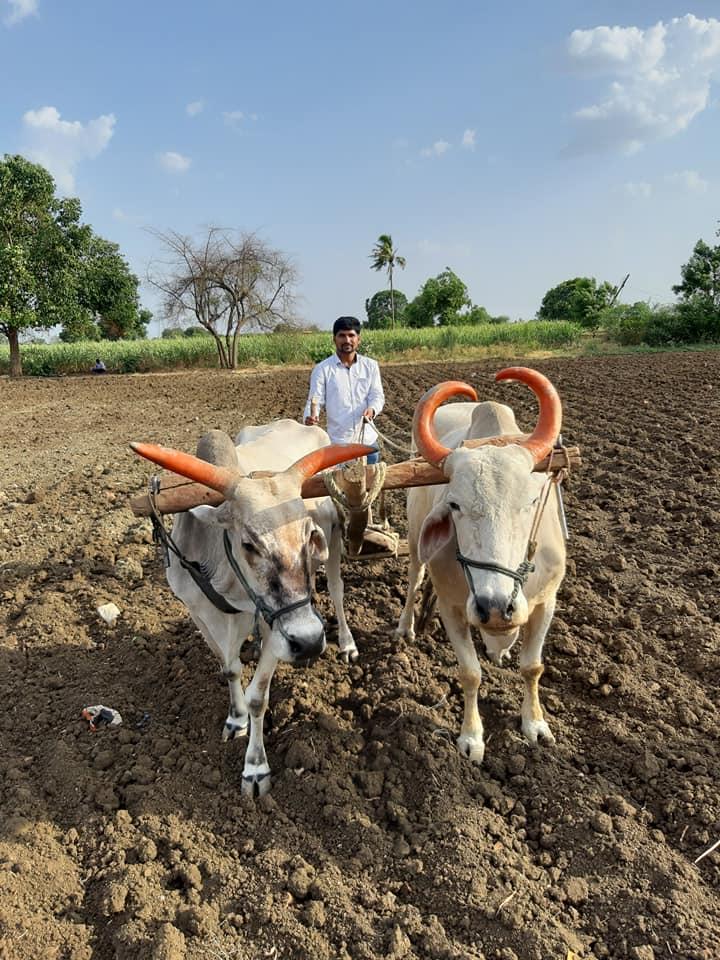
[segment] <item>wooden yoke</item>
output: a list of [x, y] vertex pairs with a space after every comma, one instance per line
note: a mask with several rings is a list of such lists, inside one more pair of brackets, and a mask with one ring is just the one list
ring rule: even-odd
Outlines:
[[[218, 506], [225, 500], [221, 493], [172, 473], [163, 473], [160, 478], [160, 489], [155, 498], [157, 509], [162, 514], [183, 512], [200, 505]], [[442, 470], [419, 458], [401, 463], [388, 465], [383, 490], [396, 489], [427, 485], [445, 484], [449, 481]], [[576, 445], [553, 450], [551, 455], [534, 466], [535, 472], [557, 471], [566, 467], [571, 473], [581, 465], [580, 451]], [[305, 500], [329, 495], [322, 472], [303, 482], [301, 494]], [[130, 506], [135, 516], [151, 516], [150, 497], [145, 493], [130, 499]], [[358, 461], [343, 472], [347, 475], [351, 467], [363, 468], [364, 484], [372, 484], [374, 468]], [[469, 440], [462, 446], [473, 448], [487, 444], [488, 440]], [[505, 445], [512, 442], [514, 438], [491, 438], [492, 445]], [[359, 492], [363, 479], [353, 479], [351, 474], [351, 481]], [[254, 476], [272, 476], [271, 472], [256, 472]]]

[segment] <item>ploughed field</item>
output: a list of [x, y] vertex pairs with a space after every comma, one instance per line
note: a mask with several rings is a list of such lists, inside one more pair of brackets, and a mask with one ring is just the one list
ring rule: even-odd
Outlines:
[[[345, 566], [346, 610], [361, 653], [357, 666], [340, 663], [334, 644], [309, 668], [279, 667], [272, 686], [265, 740], [274, 777], [271, 794], [255, 803], [239, 795], [244, 741], [220, 743], [228, 695], [216, 661], [167, 587], [147, 521], [133, 517], [126, 501], [142, 489], [153, 468], [130, 453], [126, 442], [145, 439], [193, 451], [200, 433], [300, 414], [309, 371], [181, 374], [0, 382], [0, 958], [202, 960], [437, 958], [444, 960], [565, 960], [572, 953], [582, 958], [717, 958], [720, 954], [720, 850], [692, 864], [720, 835], [719, 703], [720, 651], [720, 352], [537, 361], [564, 399], [566, 441], [579, 444], [586, 462], [566, 487], [570, 563], [546, 646], [541, 696], [558, 745], [533, 751], [519, 734], [521, 683], [516, 662], [499, 669], [485, 659], [481, 700], [487, 738], [486, 763], [475, 768], [455, 752], [462, 707], [454, 657], [437, 619], [415, 643], [393, 639], [405, 586], [405, 559]], [[443, 379], [468, 379], [483, 397], [509, 401], [526, 429], [534, 424], [535, 400], [522, 385], [494, 385], [492, 376], [502, 361], [385, 366], [387, 408], [378, 426], [405, 443], [414, 404], [425, 389]], [[123, 726], [90, 732], [81, 708], [101, 702], [122, 712]], [[95, 609], [110, 600], [122, 610], [114, 628], [101, 621]], [[404, 533], [404, 495], [390, 495], [391, 520]]]

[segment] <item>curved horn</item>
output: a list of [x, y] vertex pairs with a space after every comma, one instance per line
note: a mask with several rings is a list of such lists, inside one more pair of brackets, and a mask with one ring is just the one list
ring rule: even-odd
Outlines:
[[428, 462], [439, 467], [451, 451], [438, 440], [433, 424], [434, 415], [438, 407], [446, 400], [454, 396], [466, 396], [477, 402], [477, 393], [471, 385], [461, 381], [445, 381], [428, 390], [421, 398], [416, 407], [413, 420], [413, 431], [420, 454]]
[[236, 483], [243, 476], [240, 472], [213, 465], [192, 455], [173, 449], [154, 444], [131, 442], [130, 446], [134, 452], [167, 469], [211, 488], [226, 496], [230, 495]]
[[376, 448], [361, 444], [333, 444], [311, 452], [294, 463], [286, 472], [292, 471], [298, 474], [302, 480], [308, 479], [321, 471], [340, 463], [355, 459], [376, 452]]
[[562, 420], [562, 408], [559, 396], [553, 385], [544, 375], [533, 369], [522, 367], [510, 367], [499, 371], [495, 377], [496, 382], [513, 380], [521, 382], [528, 386], [536, 395], [540, 409], [537, 424], [531, 436], [524, 440], [518, 441], [518, 445], [527, 448], [532, 455], [536, 464], [549, 454], [561, 430]]

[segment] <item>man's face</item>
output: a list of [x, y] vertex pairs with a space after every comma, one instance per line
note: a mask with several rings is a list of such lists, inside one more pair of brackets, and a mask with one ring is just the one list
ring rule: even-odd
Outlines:
[[353, 330], [340, 330], [335, 334], [334, 339], [337, 354], [341, 357], [345, 356], [349, 356], [355, 353], [358, 348], [360, 340], [360, 335]]

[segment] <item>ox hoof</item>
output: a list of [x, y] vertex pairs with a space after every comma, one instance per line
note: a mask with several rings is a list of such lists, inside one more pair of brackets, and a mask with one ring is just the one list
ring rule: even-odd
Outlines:
[[555, 744], [555, 738], [545, 720], [531, 721], [527, 723], [523, 723], [522, 729], [525, 736], [529, 743], [533, 746], [537, 746], [540, 744]]
[[270, 771], [263, 773], [256, 773], [247, 775], [243, 774], [242, 778], [241, 791], [242, 795], [250, 798], [261, 797], [265, 795], [270, 791], [271, 783]]
[[248, 720], [247, 716], [243, 718], [242, 717], [236, 718], [228, 716], [225, 722], [222, 733], [222, 742], [226, 742], [244, 736], [247, 732], [248, 724]]
[[485, 746], [482, 735], [477, 735], [461, 734], [456, 741], [458, 750], [460, 754], [476, 764], [481, 764], [484, 758]]
[[399, 625], [394, 631], [394, 635], [396, 639], [406, 639], [412, 641], [415, 639], [415, 630], [411, 627], [406, 627]]
[[339, 656], [342, 662], [352, 665], [358, 661], [359, 657], [358, 651], [356, 647], [352, 647], [345, 649], [341, 649], [339, 652]]

